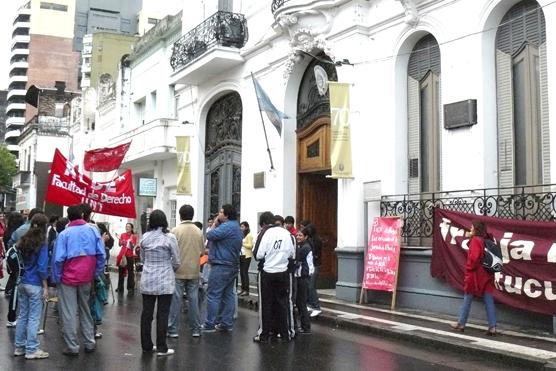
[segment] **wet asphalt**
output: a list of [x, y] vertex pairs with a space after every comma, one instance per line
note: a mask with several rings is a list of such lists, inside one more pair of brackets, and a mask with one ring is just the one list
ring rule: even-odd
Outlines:
[[[141, 295], [137, 292], [133, 295], [116, 295], [114, 303], [110, 294], [105, 310], [103, 324], [99, 327], [104, 336], [97, 341], [97, 350], [93, 353], [86, 353], [82, 350], [78, 357], [69, 357], [60, 353], [64, 347], [53, 306], [49, 305], [45, 334], [40, 336], [41, 348], [50, 353], [50, 358], [42, 360], [27, 360], [12, 355], [15, 329], [6, 329], [7, 300], [0, 296], [0, 370], [116, 370], [222, 370], [378, 370], [382, 371], [397, 370], [512, 370], [508, 366], [470, 355], [450, 353], [413, 344], [393, 341], [337, 329], [322, 325], [313, 324], [313, 334], [300, 336], [289, 343], [272, 342], [268, 344], [259, 344], [252, 341], [258, 327], [258, 315], [256, 311], [240, 307], [238, 318], [233, 331], [229, 333], [206, 333], [200, 338], [193, 338], [185, 323], [186, 313], [182, 314], [182, 323], [179, 339], [168, 339], [169, 347], [175, 349], [176, 354], [166, 357], [160, 357], [155, 354], [142, 354], [140, 344], [140, 316], [142, 304]], [[115, 283], [118, 277], [113, 274], [112, 279]]]

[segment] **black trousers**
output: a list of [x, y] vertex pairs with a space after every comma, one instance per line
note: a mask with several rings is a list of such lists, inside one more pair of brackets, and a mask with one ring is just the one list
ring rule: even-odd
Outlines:
[[244, 291], [248, 292], [249, 290], [249, 268], [251, 260], [251, 257], [247, 258], [244, 256], [240, 256], [240, 269], [241, 289]]
[[259, 308], [259, 312], [261, 319], [259, 334], [261, 338], [268, 338], [270, 332], [274, 326], [283, 339], [288, 339], [294, 336], [293, 330], [291, 300], [291, 275], [287, 272], [273, 273], [269, 273], [262, 271], [259, 275], [259, 295], [260, 301]]
[[17, 301], [18, 294], [17, 292], [18, 288], [16, 284], [17, 278], [17, 274], [13, 273], [14, 274], [10, 274], [6, 287], [6, 293], [9, 289], [9, 304], [7, 318], [8, 321], [12, 322], [16, 321], [17, 317], [17, 309], [18, 299]]
[[162, 295], [149, 295], [143, 294], [143, 307], [141, 315], [141, 345], [143, 350], [148, 352], [153, 349], [153, 344], [151, 334], [151, 327], [153, 318], [155, 303], [157, 303], [156, 328], [156, 344], [157, 352], [166, 352], [168, 348], [166, 341], [169, 314], [172, 297], [172, 294]]
[[[307, 308], [307, 304], [309, 281], [309, 277], [298, 277], [295, 279], [296, 293], [295, 300], [298, 314], [300, 322], [300, 327], [304, 330], [308, 331], [311, 327], [310, 322], [310, 316]], [[297, 328], [298, 320], [296, 316], [296, 326]]]
[[[135, 290], [134, 262], [134, 257], [126, 257], [127, 261], [127, 290]], [[118, 292], [123, 292], [125, 275], [124, 274], [124, 268], [118, 266], [118, 274], [119, 272], [118, 280]]]

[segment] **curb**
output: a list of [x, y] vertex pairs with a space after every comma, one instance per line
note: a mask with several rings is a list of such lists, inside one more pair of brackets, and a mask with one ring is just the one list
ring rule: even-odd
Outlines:
[[[316, 323], [326, 325], [337, 328], [354, 331], [363, 334], [368, 334], [379, 335], [394, 340], [400, 340], [412, 343], [424, 348], [436, 349], [440, 348], [457, 352], [483, 356], [530, 370], [556, 370], [556, 362], [541, 360], [537, 358], [505, 351], [486, 348], [463, 340], [455, 339], [446, 339], [439, 335], [437, 336], [426, 333], [421, 333], [414, 331], [409, 332], [391, 327], [393, 326], [376, 323], [377, 324], [363, 323], [353, 319], [341, 318], [335, 315], [327, 313], [327, 307], [321, 305], [323, 309], [323, 313], [317, 317], [310, 319]], [[256, 297], [248, 296], [243, 297], [238, 297], [238, 303], [243, 307], [255, 310], [258, 308], [258, 301]]]

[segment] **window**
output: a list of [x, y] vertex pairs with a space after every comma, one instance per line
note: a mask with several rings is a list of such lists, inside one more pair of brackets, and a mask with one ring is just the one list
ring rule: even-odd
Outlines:
[[170, 214], [169, 229], [171, 229], [175, 227], [177, 222], [176, 220], [177, 218], [177, 201], [175, 200], [170, 200]]
[[150, 106], [149, 111], [150, 109], [150, 115], [149, 115], [151, 119], [155, 119], [157, 116], [157, 93], [156, 91], [152, 91], [150, 95]]
[[64, 115], [64, 103], [55, 103], [55, 112], [54, 116], [58, 118], [62, 118]]
[[514, 137], [515, 159], [515, 185], [541, 184], [542, 180], [540, 168], [540, 163], [542, 156], [542, 147], [539, 121], [540, 117], [540, 106], [539, 101], [540, 91], [538, 74], [539, 68], [539, 62], [538, 51], [534, 47], [526, 45], [520, 53], [514, 57], [512, 62], [513, 88]]
[[136, 120], [137, 125], [142, 125], [144, 124], [145, 116], [144, 118], [145, 112], [145, 100], [143, 99], [139, 101], [134, 103], [134, 108]]
[[496, 37], [496, 73], [498, 137], [498, 179], [500, 187], [531, 185], [537, 185], [550, 182], [550, 163], [549, 144], [546, 42], [546, 33], [544, 15], [537, 2], [530, 0], [525, 0], [513, 6], [502, 19]]
[[40, 4], [40, 8], [43, 9], [48, 9], [58, 11], [68, 12], [68, 7], [67, 5], [59, 4], [48, 2], [41, 2]]
[[159, 20], [155, 18], [150, 18], [149, 16], [148, 20], [148, 24], [156, 25], [159, 21]]
[[408, 107], [408, 160], [410, 173], [408, 181], [409, 193], [433, 192], [441, 189], [441, 174], [440, 153], [441, 149], [440, 130], [441, 124], [440, 105], [440, 52], [438, 44], [435, 38], [429, 34], [420, 39], [415, 45], [410, 56], [408, 64], [408, 83], [407, 87]]

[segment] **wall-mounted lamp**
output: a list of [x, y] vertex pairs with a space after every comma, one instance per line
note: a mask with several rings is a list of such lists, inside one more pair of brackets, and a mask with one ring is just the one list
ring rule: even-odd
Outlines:
[[193, 125], [194, 123], [187, 120], [185, 120], [180, 123], [183, 125]]

